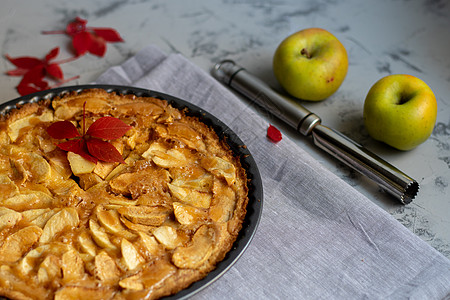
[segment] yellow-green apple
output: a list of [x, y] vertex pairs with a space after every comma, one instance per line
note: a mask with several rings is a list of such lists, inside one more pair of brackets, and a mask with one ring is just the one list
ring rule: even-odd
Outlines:
[[292, 34], [282, 41], [276, 50], [273, 59], [273, 70], [276, 78], [280, 84], [290, 95], [304, 100], [315, 101], [324, 100], [336, 92], [344, 80], [348, 69], [348, 58], [346, 49], [336, 37], [326, 30], [319, 28], [308, 28]]
[[437, 115], [437, 104], [435, 96], [432, 90], [425, 82], [418, 78], [410, 75], [400, 74], [395, 75], [390, 75], [382, 78], [373, 85], [367, 94], [364, 105], [364, 124], [370, 136], [391, 146], [400, 150], [409, 150], [414, 148], [425, 141], [431, 134], [435, 124]]

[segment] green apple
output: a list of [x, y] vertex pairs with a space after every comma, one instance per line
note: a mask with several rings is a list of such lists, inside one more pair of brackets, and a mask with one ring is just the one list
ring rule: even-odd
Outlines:
[[410, 75], [399, 74], [397, 75], [390, 75], [381, 79], [372, 86], [366, 97], [364, 105], [364, 124], [369, 134], [375, 139], [384, 142], [389, 145], [400, 150], [409, 150], [414, 148], [425, 141], [431, 134], [435, 124], [437, 115], [437, 104], [435, 96], [430, 87], [420, 79]]
[[318, 28], [308, 28], [295, 33], [283, 40], [276, 50], [273, 59], [273, 68], [275, 76], [282, 87], [291, 95], [302, 100], [319, 101], [327, 98], [337, 91], [344, 80], [348, 69], [348, 58], [346, 49], [336, 37], [326, 30]]

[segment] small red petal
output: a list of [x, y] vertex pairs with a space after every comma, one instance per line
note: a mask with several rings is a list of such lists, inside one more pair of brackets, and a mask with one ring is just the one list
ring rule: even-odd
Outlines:
[[272, 125], [270, 125], [267, 130], [267, 136], [271, 141], [276, 143], [282, 140], [282, 135], [280, 131], [275, 127]]
[[45, 72], [44, 67], [43, 65], [39, 65], [25, 73], [19, 85], [23, 85], [21, 84], [27, 85], [31, 83], [35, 84], [38, 83], [42, 83], [43, 80], [42, 80], [45, 76]]
[[27, 57], [27, 56], [15, 58], [10, 57], [9, 55], [5, 55], [6, 58], [13, 64], [17, 67], [21, 69], [31, 69], [40, 64], [42, 64], [42, 60], [32, 57]]
[[92, 35], [92, 42], [88, 50], [91, 53], [100, 57], [103, 57], [106, 52], [106, 41], [101, 37]]
[[22, 96], [28, 95], [42, 90], [42, 89], [33, 86], [27, 85], [18, 85], [16, 89], [17, 89], [18, 93]]
[[32, 83], [33, 84], [37, 87], [42, 90], [48, 89], [49, 87], [48, 82], [44, 81], [45, 80], [42, 80]]
[[132, 128], [132, 127], [128, 125], [119, 119], [112, 117], [103, 117], [98, 119], [92, 124], [90, 126], [86, 133], [88, 135], [99, 138], [104, 139], [111, 140], [119, 138], [123, 136], [126, 132]]
[[10, 70], [6, 72], [7, 75], [12, 76], [22, 76], [26, 74], [29, 70], [28, 69], [24, 69], [18, 68], [19, 69]]
[[108, 142], [99, 139], [93, 138], [89, 138], [91, 139], [86, 140], [87, 147], [90, 154], [96, 158], [101, 161], [108, 162], [114, 162], [125, 163], [122, 156], [115, 147]]
[[56, 47], [54, 48], [46, 55], [45, 60], [47, 62], [53, 59], [58, 56], [59, 52], [59, 47]]
[[73, 46], [75, 50], [77, 56], [80, 56], [86, 53], [90, 48], [93, 42], [93, 35], [88, 32], [81, 32], [74, 35], [72, 41]]
[[86, 31], [86, 28], [87, 20], [82, 19], [78, 17], [76, 17], [75, 21], [69, 23], [66, 28], [66, 32], [67, 34], [72, 36], [81, 32]]
[[68, 139], [72, 138], [79, 137], [81, 136], [78, 131], [74, 125], [74, 124], [69, 121], [57, 121], [59, 122], [52, 123], [47, 129], [48, 134], [53, 138], [58, 139], [63, 139], [67, 138]]
[[97, 163], [98, 159], [89, 154], [88, 149], [86, 145], [86, 143], [84, 139], [80, 138], [81, 139], [77, 139], [66, 141], [68, 142], [61, 143], [57, 145], [61, 150], [72, 152], [79, 155], [88, 160], [94, 163]]
[[33, 82], [27, 82], [23, 80], [21, 81], [17, 87], [17, 92], [18, 90], [19, 94], [23, 96], [26, 95], [36, 92], [48, 89], [49, 87], [48, 83], [41, 79], [39, 79]]
[[110, 42], [123, 42], [123, 40], [117, 31], [113, 29], [109, 28], [91, 28], [92, 31], [98, 36], [102, 37], [105, 41]]
[[73, 76], [73, 77], [62, 80], [58, 82], [50, 87], [48, 88], [55, 88], [59, 87], [64, 84], [66, 83], [80, 78], [80, 77], [78, 74], [77, 76]]
[[59, 65], [57, 64], [50, 64], [45, 68], [48, 75], [49, 75], [57, 79], [62, 80], [64, 77], [63, 72]]

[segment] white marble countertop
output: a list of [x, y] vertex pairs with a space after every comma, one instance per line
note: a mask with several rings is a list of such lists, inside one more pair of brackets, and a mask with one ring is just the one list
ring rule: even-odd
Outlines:
[[[156, 45], [166, 52], [179, 52], [206, 71], [215, 63], [225, 58], [232, 59], [274, 87], [278, 88], [271, 69], [272, 55], [282, 39], [299, 30], [310, 27], [321, 27], [335, 34], [345, 46], [349, 55], [349, 72], [341, 88], [327, 100], [317, 103], [302, 103], [322, 118], [324, 124], [344, 133], [391, 163], [419, 182], [421, 191], [411, 204], [404, 206], [382, 192], [371, 182], [342, 165], [314, 146], [311, 141], [274, 120], [270, 120], [326, 167], [390, 213], [409, 229], [450, 259], [450, 94], [450, 60], [448, 54], [450, 47], [450, 3], [445, 1], [410, 0], [391, 0], [369, 1], [347, 0], [338, 1], [274, 0], [265, 1], [255, 0], [168, 1], [164, 0], [83, 0], [71, 1], [41, 0], [37, 1], [15, 0], [1, 0], [0, 33], [1, 55], [43, 57], [52, 47], [61, 46], [60, 58], [70, 57], [69, 37], [61, 35], [40, 35], [41, 30], [63, 29], [68, 22], [77, 16], [87, 19], [89, 26], [115, 28], [124, 39], [123, 43], [108, 44], [106, 55], [102, 58], [86, 55], [76, 61], [62, 65], [65, 77], [80, 75], [79, 79], [66, 85], [90, 83], [108, 68], [121, 63], [149, 44]], [[362, 118], [363, 102], [370, 87], [382, 76], [404, 72], [416, 76], [428, 83], [437, 96], [438, 106], [437, 124], [431, 137], [423, 144], [410, 152], [399, 152], [371, 139], [364, 128]], [[5, 75], [13, 66], [3, 57], [0, 61], [0, 97], [2, 102], [18, 97], [15, 87], [20, 78]]]

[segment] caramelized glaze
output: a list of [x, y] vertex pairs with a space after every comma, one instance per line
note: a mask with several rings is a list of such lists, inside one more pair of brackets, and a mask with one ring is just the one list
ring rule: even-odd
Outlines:
[[[123, 96], [96, 89], [66, 95], [44, 103], [27, 104], [13, 111], [0, 122], [0, 295], [15, 299], [153, 299], [178, 292], [208, 274], [230, 249], [241, 227], [248, 199], [245, 172], [228, 148], [208, 126], [176, 109], [163, 100], [147, 97]], [[113, 116], [132, 126], [125, 136], [111, 142], [123, 156], [126, 164], [98, 162], [93, 168], [83, 168], [84, 160], [69, 160], [69, 154], [54, 146], [61, 141], [52, 139], [45, 130], [54, 121], [68, 120], [80, 127], [84, 103], [86, 103], [86, 123], [91, 124], [101, 116]]]

